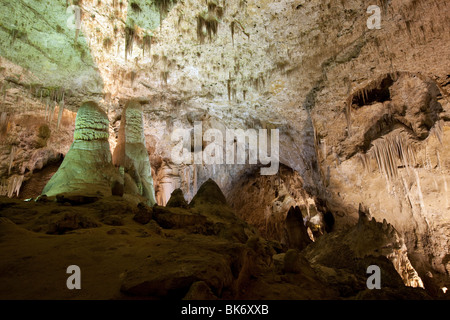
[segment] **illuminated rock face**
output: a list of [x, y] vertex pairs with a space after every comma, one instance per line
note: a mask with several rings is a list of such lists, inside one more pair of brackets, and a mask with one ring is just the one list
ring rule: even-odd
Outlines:
[[106, 114], [94, 102], [86, 102], [80, 108], [77, 114], [74, 135], [74, 141], [71, 147], [59, 169], [47, 184], [42, 193], [48, 196], [54, 196], [63, 193], [73, 193], [85, 195], [111, 195], [111, 188], [115, 180], [120, 180], [120, 176], [112, 164], [111, 154], [108, 139], [108, 135], [109, 122]]
[[138, 102], [130, 101], [126, 106], [123, 112], [119, 134], [118, 143], [113, 155], [113, 162], [115, 166], [124, 168], [125, 182], [125, 193], [137, 193], [147, 199], [147, 203], [152, 207], [156, 202], [152, 176], [148, 153], [145, 144], [145, 140], [143, 130], [143, 113], [141, 105]]

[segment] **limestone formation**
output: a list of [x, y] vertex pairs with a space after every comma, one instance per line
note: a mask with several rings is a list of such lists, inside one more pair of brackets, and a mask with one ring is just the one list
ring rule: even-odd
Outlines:
[[70, 149], [60, 167], [44, 188], [42, 194], [49, 197], [64, 193], [79, 194], [85, 196], [93, 195], [95, 196], [102, 195], [106, 196], [112, 194], [112, 184], [120, 178], [117, 171], [112, 164], [110, 149], [108, 138], [109, 121], [106, 115], [95, 102], [87, 102], [82, 105], [78, 111], [75, 124], [74, 141]]
[[293, 207], [290, 208], [285, 221], [285, 240], [288, 247], [289, 248], [301, 250], [305, 248], [308, 244], [312, 242], [308, 235], [308, 233], [303, 221], [303, 217], [300, 209], [297, 205], [295, 208]]
[[184, 197], [183, 193], [181, 189], [177, 189], [173, 191], [171, 196], [167, 204], [165, 205], [168, 207], [176, 207], [187, 208], [189, 207]]
[[[423, 282], [409, 260], [404, 240], [394, 227], [385, 220], [381, 223], [370, 217], [371, 213], [364, 205], [360, 204], [358, 223], [348, 230], [331, 232], [306, 248], [303, 252], [314, 268], [326, 278], [328, 283], [336, 283], [342, 288], [351, 285], [351, 277], [343, 275], [348, 272], [353, 275], [363, 274], [369, 265], [377, 265], [383, 270], [382, 275], [383, 282], [385, 287], [393, 286], [395, 287], [404, 286], [424, 288]], [[337, 268], [343, 273], [338, 277], [327, 273], [323, 266]]]
[[[421, 287], [421, 282], [431, 296], [449, 298], [450, 278], [450, 62], [449, 1], [411, 0], [374, 1], [232, 0], [182, 1], [168, 0], [90, 1], [84, 0], [1, 1], [0, 22], [0, 216], [10, 218], [17, 228], [0, 223], [0, 271], [0, 281], [9, 290], [0, 290], [0, 298], [108, 298], [119, 299], [122, 280], [126, 294], [144, 293], [163, 299], [174, 297], [209, 297], [208, 289], [218, 298], [268, 299], [361, 298], [408, 298], [403, 284]], [[273, 176], [258, 176], [265, 157], [258, 152], [259, 163], [235, 164], [227, 163], [207, 165], [196, 150], [196, 136], [211, 151], [203, 133], [216, 128], [225, 138], [227, 129], [279, 131], [280, 170]], [[61, 269], [74, 262], [87, 269], [95, 257], [95, 268], [83, 271], [84, 290], [65, 290]], [[123, 104], [137, 98], [144, 111], [146, 144], [144, 148], [139, 124], [135, 133]], [[102, 101], [111, 123], [80, 114], [75, 134], [75, 115], [83, 101]], [[183, 129], [195, 140], [182, 146], [193, 156], [181, 164], [173, 164], [172, 154], [178, 142], [171, 138], [177, 129]], [[275, 241], [279, 256], [265, 255], [247, 244], [256, 229], [265, 239]], [[381, 266], [383, 290], [366, 291], [367, 265]], [[374, 18], [368, 7], [379, 6], [382, 29], [369, 27]], [[228, 276], [223, 263], [235, 279], [221, 285], [212, 278]], [[317, 277], [306, 276], [302, 256], [315, 270]], [[270, 261], [256, 273], [248, 272], [256, 260], [262, 262]], [[72, 4], [82, 10], [82, 29], [72, 28], [79, 16]], [[152, 176], [158, 206], [150, 206]], [[134, 269], [142, 265], [142, 277], [134, 282]], [[41, 236], [48, 231], [55, 234], [71, 232], [67, 237]], [[99, 226], [92, 229], [83, 217], [92, 217]], [[168, 203], [175, 189], [180, 188], [190, 208], [186, 208], [179, 190]], [[24, 202], [39, 195], [60, 165], [40, 199]], [[137, 136], [136, 143], [128, 141], [127, 129]], [[299, 250], [307, 242], [303, 222], [313, 242]], [[117, 145], [117, 160], [109, 151], [108, 140], [113, 152]], [[195, 130], [195, 122], [202, 122], [202, 130]], [[247, 155], [254, 148], [244, 147]]]
[[156, 204], [155, 194], [148, 153], [145, 144], [145, 140], [143, 128], [143, 111], [141, 105], [135, 101], [131, 101], [127, 103], [122, 115], [121, 124], [119, 132], [118, 143], [113, 155], [113, 162], [115, 166], [124, 168], [124, 174], [132, 179], [125, 179], [125, 193], [137, 193], [147, 199], [147, 204], [151, 206]]
[[200, 204], [205, 203], [213, 205], [226, 205], [226, 200], [220, 188], [214, 180], [210, 179], [204, 183], [199, 189], [197, 193], [194, 197], [190, 204], [190, 206], [194, 207]]

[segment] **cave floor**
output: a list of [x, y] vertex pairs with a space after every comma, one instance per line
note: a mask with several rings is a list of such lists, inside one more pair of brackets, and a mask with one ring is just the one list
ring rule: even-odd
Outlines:
[[[182, 214], [188, 209], [174, 208], [141, 208], [119, 197], [105, 198], [90, 204], [71, 205], [67, 203], [24, 201], [1, 197], [0, 205], [0, 299], [153, 299], [238, 299], [293, 300], [357, 298], [363, 292], [363, 298], [372, 298], [358, 283], [353, 291], [339, 282], [329, 283], [302, 256], [287, 273], [285, 252], [279, 244], [262, 239], [252, 227], [226, 214], [220, 215], [220, 206], [211, 206], [215, 216], [209, 216], [200, 224], [190, 222], [199, 215], [196, 211]], [[81, 290], [69, 290], [65, 284], [69, 276], [66, 271], [70, 265], [79, 265], [81, 272]], [[386, 297], [428, 298], [425, 294], [414, 289], [406, 288], [388, 289]], [[135, 218], [153, 212], [153, 218], [146, 224]], [[320, 268], [330, 273], [337, 273], [329, 268]]]

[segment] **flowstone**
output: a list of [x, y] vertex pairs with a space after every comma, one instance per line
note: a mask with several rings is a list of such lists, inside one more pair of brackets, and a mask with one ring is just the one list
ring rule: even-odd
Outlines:
[[133, 194], [137, 193], [147, 199], [147, 203], [150, 207], [156, 204], [155, 194], [149, 157], [145, 144], [145, 140], [143, 126], [143, 112], [142, 107], [138, 102], [130, 101], [127, 104], [123, 112], [119, 132], [118, 143], [113, 155], [113, 163], [116, 167], [120, 167], [124, 169], [124, 193], [128, 193]]
[[94, 195], [97, 196], [108, 196], [112, 194], [113, 183], [122, 180], [117, 170], [112, 164], [111, 154], [108, 139], [109, 121], [106, 114], [93, 102], [86, 102], [80, 108], [77, 114], [75, 125], [74, 140], [60, 167], [44, 188], [42, 194], [49, 197], [58, 195], [63, 193], [78, 194], [86, 196]]

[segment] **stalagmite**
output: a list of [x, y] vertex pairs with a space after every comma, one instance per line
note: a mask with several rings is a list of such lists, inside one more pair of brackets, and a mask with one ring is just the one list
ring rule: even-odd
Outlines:
[[288, 212], [286, 217], [284, 235], [285, 241], [288, 247], [289, 248], [301, 250], [305, 248], [308, 244], [312, 242], [308, 235], [307, 229], [304, 224], [302, 213], [299, 207], [297, 205], [295, 208], [291, 207]]
[[[140, 195], [147, 199], [147, 203], [151, 206], [155, 205], [156, 201], [152, 175], [148, 152], [145, 145], [145, 140], [143, 126], [143, 112], [142, 107], [137, 101], [129, 101], [123, 112], [119, 134], [118, 143], [113, 155], [113, 162], [115, 166], [123, 166], [125, 169], [125, 173], [129, 175], [137, 188]], [[125, 193], [130, 192], [132, 193], [129, 184], [125, 183]], [[166, 200], [167, 202], [170, 197], [171, 190]]]
[[76, 118], [75, 124], [74, 141], [71, 146], [60, 167], [47, 184], [42, 193], [50, 197], [63, 193], [67, 193], [86, 196], [112, 195], [112, 187], [115, 182], [122, 181], [119, 172], [112, 166], [110, 148], [108, 140], [109, 134], [109, 121], [105, 113], [93, 102], [86, 102], [79, 108]]
[[176, 188], [173, 181], [174, 177], [172, 168], [165, 162], [163, 162], [160, 169], [158, 174], [160, 178], [159, 177], [158, 186], [159, 184], [158, 193], [158, 204], [163, 206], [166, 205], [167, 201], [169, 200], [172, 193]]

